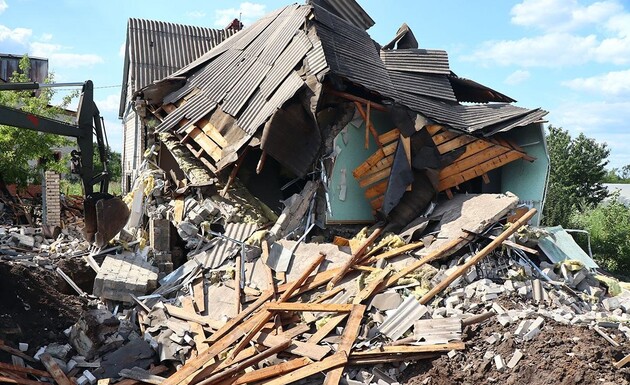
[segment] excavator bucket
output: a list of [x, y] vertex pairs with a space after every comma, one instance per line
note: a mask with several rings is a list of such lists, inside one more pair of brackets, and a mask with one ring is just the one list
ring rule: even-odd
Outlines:
[[130, 214], [128, 207], [119, 197], [115, 197], [108, 194], [98, 194], [88, 197], [84, 201], [84, 235], [86, 240], [99, 248], [104, 246], [120, 232], [126, 224]]

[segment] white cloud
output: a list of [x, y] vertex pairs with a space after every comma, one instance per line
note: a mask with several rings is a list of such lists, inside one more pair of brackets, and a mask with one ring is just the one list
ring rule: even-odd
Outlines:
[[521, 83], [530, 78], [530, 72], [525, 70], [516, 70], [507, 77], [503, 82], [509, 85], [516, 85]]
[[82, 54], [63, 52], [70, 49], [59, 44], [36, 42], [32, 42], [30, 45], [30, 55], [42, 57], [49, 59], [50, 66], [54, 68], [64, 68], [73, 69], [87, 66], [91, 66], [104, 62], [103, 58], [95, 54]]
[[264, 4], [253, 3], [249, 2], [243, 2], [236, 8], [223, 9], [215, 11], [215, 19], [214, 23], [216, 27], [224, 28], [232, 22], [234, 18], [240, 19], [245, 26], [249, 25], [259, 18], [264, 16], [266, 7]]
[[101, 113], [106, 112], [117, 112], [119, 108], [120, 94], [109, 94], [105, 99], [101, 100], [96, 100], [95, 102], [101, 112]]
[[19, 28], [11, 29], [3, 25], [0, 25], [0, 42], [7, 40], [15, 42], [21, 44], [26, 44], [31, 36], [33, 30], [25, 28]]
[[607, 0], [596, 2], [587, 6], [583, 6], [576, 0], [526, 0], [514, 6], [511, 10], [512, 19], [511, 20], [513, 24], [541, 29], [547, 31], [570, 31], [591, 24], [601, 23], [607, 20], [614, 15], [623, 12], [623, 6], [616, 1], [612, 0]]
[[0, 14], [4, 12], [8, 7], [8, 5], [5, 0], [0, 0]]
[[608, 96], [630, 96], [630, 69], [622, 71], [614, 71], [604, 74], [596, 76], [584, 78], [578, 78], [563, 82], [562, 84], [574, 90], [579, 91], [598, 93]]
[[496, 64], [505, 66], [510, 65], [518, 65], [526, 67], [559, 67], [580, 64], [587, 62], [591, 54], [598, 46], [597, 37], [593, 35], [583, 37], [562, 33], [555, 33], [536, 37], [513, 40], [487, 41], [471, 55], [464, 57], [464, 60], [477, 62], [485, 65]]
[[39, 40], [43, 42], [51, 41], [53, 37], [54, 36], [50, 33], [43, 33], [38, 40]]
[[186, 13], [186, 15], [190, 18], [194, 19], [198, 19], [206, 17], [206, 13], [202, 11], [194, 10], [196, 11], [191, 11]]
[[513, 24], [542, 30], [543, 34], [512, 40], [485, 41], [473, 54], [463, 59], [480, 62], [484, 65], [512, 65], [517, 64], [527, 67], [563, 67], [582, 64], [590, 62], [624, 65], [630, 63], [630, 14], [618, 0], [603, 0], [584, 6], [577, 0], [525, 0], [513, 7], [511, 11]]

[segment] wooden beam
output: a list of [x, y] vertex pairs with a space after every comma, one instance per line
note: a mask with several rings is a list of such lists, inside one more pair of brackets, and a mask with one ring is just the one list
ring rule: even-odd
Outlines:
[[330, 290], [343, 278], [348, 271], [365, 253], [367, 249], [380, 235], [383, 230], [384, 229], [379, 227], [375, 230], [371, 234], [357, 251], [351, 255], [351, 256], [341, 267], [339, 272], [333, 276], [327, 286], [327, 289]]
[[436, 134], [432, 136], [433, 141], [436, 146], [440, 144], [453, 139], [461, 135], [462, 134], [452, 132], [450, 131], [443, 131], [441, 132]]
[[46, 369], [50, 374], [50, 375], [55, 381], [59, 385], [74, 385], [74, 383], [66, 376], [57, 363], [50, 354], [45, 353], [40, 356], [40, 360]]
[[361, 303], [372, 296], [385, 279], [392, 271], [386, 269], [376, 273], [375, 277], [358, 293], [357, 293], [352, 303], [356, 305]]
[[388, 180], [383, 180], [383, 181], [372, 186], [365, 190], [365, 197], [369, 200], [370, 200], [377, 197], [382, 195], [386, 192], [388, 185]]
[[[376, 130], [373, 126], [370, 120], [370, 116], [364, 111], [362, 106], [360, 102], [355, 102], [356, 107], [365, 122], [367, 130], [368, 128], [370, 132], [374, 138], [378, 147], [382, 150], [383, 146], [379, 139], [379, 136]], [[368, 107], [371, 105], [369, 101], [368, 102]], [[369, 142], [367, 148], [365, 149], [369, 148]]]
[[402, 354], [411, 354], [435, 352], [447, 352], [453, 350], [461, 350], [465, 349], [465, 344], [462, 342], [450, 342], [452, 343], [429, 345], [384, 346], [375, 349], [364, 351], [352, 351], [350, 355], [351, 358], [366, 358], [372, 356], [380, 356], [385, 354], [389, 355]]
[[342, 366], [347, 363], [348, 359], [345, 353], [341, 352], [333, 355], [318, 362], [307, 365], [275, 379], [265, 382], [266, 385], [284, 385], [295, 382], [308, 377], [314, 374], [327, 371], [328, 370], [337, 367]]
[[[342, 352], [347, 356], [349, 356], [352, 347], [360, 331], [361, 321], [366, 308], [364, 305], [354, 305], [343, 333], [339, 345], [338, 352]], [[324, 385], [338, 385], [341, 379], [344, 369], [342, 365], [329, 371], [326, 375]]]
[[379, 141], [384, 144], [387, 144], [394, 141], [398, 140], [400, 136], [400, 131], [396, 128], [393, 129], [383, 134], [379, 135]]
[[237, 378], [233, 385], [238, 385], [250, 383], [255, 383], [270, 378], [282, 375], [312, 363], [313, 361], [305, 357], [293, 359], [285, 362], [243, 374]]
[[504, 240], [517, 231], [531, 219], [536, 214], [537, 210], [532, 207], [526, 214], [504, 231], [495, 239], [489, 244], [449, 275], [444, 278], [439, 284], [434, 287], [419, 300], [420, 304], [425, 304], [449, 285], [456, 279], [465, 273], [468, 269], [476, 264], [496, 248], [501, 245]]
[[375, 153], [370, 156], [360, 165], [356, 167], [353, 171], [353, 176], [357, 179], [366, 173], [375, 165], [384, 158], [395, 153], [398, 143], [399, 142], [393, 142], [376, 151]]
[[336, 90], [330, 87], [326, 87], [324, 92], [346, 99], [350, 101], [358, 102], [364, 104], [371, 103], [373, 108], [380, 111], [384, 112], [388, 112], [388, 109], [383, 105], [366, 99], [361, 97], [357, 96], [341, 91]]
[[420, 248], [424, 246], [422, 240], [417, 242], [408, 244], [388, 251], [377, 255], [370, 258], [366, 263], [371, 263], [383, 259], [388, 259]]
[[453, 175], [441, 180], [438, 187], [438, 191], [443, 191], [447, 189], [458, 185], [504, 165], [521, 158], [522, 154], [515, 151], [511, 151], [489, 160], [465, 171], [460, 174]]
[[500, 146], [496, 146], [492, 145], [485, 148], [479, 152], [475, 153], [470, 156], [460, 158], [448, 166], [440, 170], [439, 176], [440, 180], [444, 179], [452, 175], [459, 174], [482, 163], [506, 153], [510, 151], [510, 150]]
[[329, 334], [345, 319], [348, 314], [340, 314], [332, 317], [313, 334], [306, 342], [311, 343], [317, 344]]
[[278, 303], [270, 302], [265, 305], [265, 309], [269, 311], [286, 311], [309, 312], [349, 312], [353, 309], [351, 304], [334, 304], [312, 303], [300, 303], [290, 302]]
[[13, 372], [30, 374], [41, 377], [51, 377], [51, 375], [46, 371], [29, 368], [26, 367], [13, 365], [0, 362], [0, 370]]
[[620, 369], [627, 364], [630, 363], [630, 354], [628, 354], [622, 359], [618, 361], [613, 364], [614, 365], [616, 369]]
[[193, 281], [193, 297], [196, 308], [199, 313], [204, 313], [206, 304], [205, 297], [204, 282], [204, 278], [200, 277], [199, 279]]
[[[278, 303], [286, 302], [297, 290], [303, 284], [313, 271], [315, 271], [325, 259], [326, 255], [321, 252], [318, 257], [312, 262], [302, 274], [280, 297], [277, 301]], [[270, 320], [272, 315], [269, 311], [263, 310], [260, 320], [244, 337], [234, 349], [229, 357], [233, 358], [240, 352], [263, 327], [265, 323]]]
[[321, 303], [326, 300], [333, 297], [340, 292], [345, 290], [345, 288], [340, 286], [328, 291], [326, 291], [319, 296], [316, 300], [312, 301], [312, 303]]
[[170, 304], [164, 304], [165, 310], [172, 316], [184, 320], [197, 323], [204, 326], [208, 326], [215, 330], [221, 328], [224, 324], [223, 322], [217, 321], [206, 316], [197, 315], [194, 311], [190, 311]]
[[444, 154], [459, 148], [467, 145], [477, 140], [477, 138], [473, 136], [467, 135], [462, 135], [442, 143], [437, 146], [438, 151], [440, 154]]
[[[200, 324], [196, 322], [188, 321], [190, 329], [193, 334], [193, 338], [195, 342], [195, 347], [198, 352], [206, 349], [208, 345], [204, 342], [206, 338], [204, 328]], [[186, 296], [181, 299], [183, 311], [184, 310], [194, 314], [194, 309], [193, 298], [189, 296]]]

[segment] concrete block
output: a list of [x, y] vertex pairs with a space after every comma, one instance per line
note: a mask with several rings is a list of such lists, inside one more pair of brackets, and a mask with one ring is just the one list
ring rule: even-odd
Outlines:
[[28, 350], [29, 346], [29, 344], [27, 343], [19, 343], [18, 347], [20, 351], [25, 352]]
[[518, 349], [516, 349], [513, 354], [509, 361], [508, 360], [507, 366], [508, 368], [513, 369], [523, 357], [524, 356], [522, 352]]
[[514, 284], [514, 281], [513, 281], [509, 279], [505, 281], [503, 285], [507, 292], [513, 292], [517, 290]]
[[538, 317], [537, 319], [532, 322], [528, 329], [527, 333], [523, 336], [523, 340], [527, 341], [531, 340], [537, 336], [541, 331], [541, 328], [544, 322], [544, 320], [542, 317]]
[[497, 316], [497, 321], [504, 327], [508, 325], [513, 321], [512, 317], [508, 316], [510, 315], [506, 313], [498, 315]]
[[83, 375], [76, 379], [77, 383], [77, 385], [87, 385], [89, 384], [89, 380]]
[[517, 336], [521, 337], [526, 333], [530, 326], [532, 321], [530, 320], [522, 320], [519, 324], [517, 328], [514, 333]]
[[97, 380], [95, 376], [89, 371], [88, 370], [84, 370], [83, 375], [89, 382], [92, 385], [96, 384]]
[[494, 351], [490, 350], [489, 350], [485, 352], [483, 358], [487, 360], [493, 359], [493, 358], [495, 355]]
[[456, 350], [452, 350], [448, 352], [447, 355], [449, 359], [453, 359], [458, 353]]
[[497, 371], [503, 371], [505, 368], [505, 364], [502, 357], [498, 354], [494, 356], [494, 361]]
[[612, 311], [621, 307], [620, 300], [615, 297], [609, 297], [602, 300], [602, 304], [605, 309], [609, 311]]

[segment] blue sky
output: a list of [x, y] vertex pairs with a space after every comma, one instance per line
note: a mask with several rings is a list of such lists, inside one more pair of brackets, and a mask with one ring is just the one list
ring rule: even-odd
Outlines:
[[[377, 23], [368, 31], [375, 40], [383, 44], [389, 41], [404, 21], [412, 28], [421, 48], [444, 49], [448, 51], [452, 70], [460, 76], [470, 78], [511, 96], [523, 107], [542, 107], [550, 112], [547, 118], [553, 125], [565, 127], [574, 134], [581, 132], [609, 145], [611, 166], [620, 167], [630, 163], [630, 2], [626, 0], [551, 0], [493, 1], [358, 0]], [[134, 17], [219, 28], [241, 14], [245, 26], [266, 13], [289, 3], [281, 0], [255, 0], [250, 2], [182, 0], [178, 2], [158, 0], [111, 1], [61, 0], [0, 0], [0, 52], [47, 57], [58, 82], [93, 80], [97, 88], [95, 97], [105, 119], [112, 147], [120, 151], [122, 132], [117, 113], [123, 63], [122, 51], [128, 17]]]

